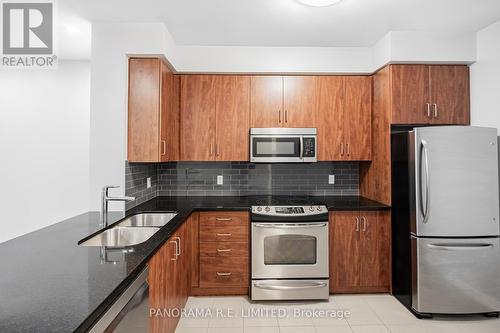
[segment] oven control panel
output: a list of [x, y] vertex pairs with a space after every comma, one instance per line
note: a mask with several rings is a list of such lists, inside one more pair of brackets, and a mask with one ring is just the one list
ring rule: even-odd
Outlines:
[[265, 215], [274, 216], [292, 216], [296, 217], [301, 216], [307, 216], [324, 214], [328, 211], [326, 206], [322, 205], [307, 205], [303, 206], [252, 206], [251, 209], [253, 214]]

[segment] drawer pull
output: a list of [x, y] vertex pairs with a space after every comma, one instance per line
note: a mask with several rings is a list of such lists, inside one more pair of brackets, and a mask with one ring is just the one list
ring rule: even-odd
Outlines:
[[222, 221], [220, 222], [225, 221], [230, 221], [233, 219], [231, 218], [218, 218], [217, 216], [216, 220], [218, 221]]
[[230, 233], [218, 233], [216, 234], [217, 236], [228, 237], [233, 235]]
[[220, 253], [224, 253], [231, 252], [231, 249], [217, 249], [217, 252]]
[[230, 272], [216, 272], [217, 276], [230, 276], [233, 274]]

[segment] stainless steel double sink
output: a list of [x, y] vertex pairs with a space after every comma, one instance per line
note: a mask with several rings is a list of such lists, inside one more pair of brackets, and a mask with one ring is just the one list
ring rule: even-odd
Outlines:
[[124, 247], [133, 246], [144, 242], [153, 236], [161, 227], [165, 225], [177, 215], [177, 212], [168, 212], [166, 213], [145, 213], [133, 215], [126, 218], [116, 224], [111, 228], [104, 230], [91, 238], [79, 244], [82, 246], [89, 246]]

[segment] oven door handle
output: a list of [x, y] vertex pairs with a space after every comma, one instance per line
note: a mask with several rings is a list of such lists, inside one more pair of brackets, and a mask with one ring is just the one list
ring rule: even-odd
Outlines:
[[286, 291], [293, 290], [299, 290], [317, 288], [323, 288], [327, 286], [327, 282], [311, 282], [310, 284], [298, 285], [294, 286], [280, 285], [274, 285], [266, 283], [262, 283], [258, 282], [253, 284], [256, 288], [270, 290], [288, 290]]
[[328, 225], [327, 223], [282, 223], [278, 224], [272, 223], [254, 223], [253, 226], [260, 228], [288, 229], [297, 228], [313, 228], [324, 227]]

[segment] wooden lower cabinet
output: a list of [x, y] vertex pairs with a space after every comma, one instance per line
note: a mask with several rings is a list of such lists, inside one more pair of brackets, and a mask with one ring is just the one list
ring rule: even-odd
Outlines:
[[330, 293], [337, 293], [389, 292], [391, 279], [390, 216], [390, 211], [339, 211], [330, 213]]
[[[156, 309], [177, 309], [179, 310], [183, 308], [189, 295], [190, 285], [189, 277], [190, 261], [191, 257], [190, 252], [191, 247], [189, 233], [190, 225], [190, 221], [182, 225], [156, 253], [148, 263], [149, 269], [148, 281], [149, 287], [149, 307]], [[151, 316], [149, 319], [150, 332], [159, 333], [173, 333], [180, 318], [177, 316]]]
[[198, 219], [198, 237], [197, 254], [193, 253], [192, 262], [197, 262], [199, 272], [192, 273], [191, 290], [192, 295], [247, 295], [249, 283], [249, 213], [240, 211], [217, 211], [213, 212], [200, 212]]

